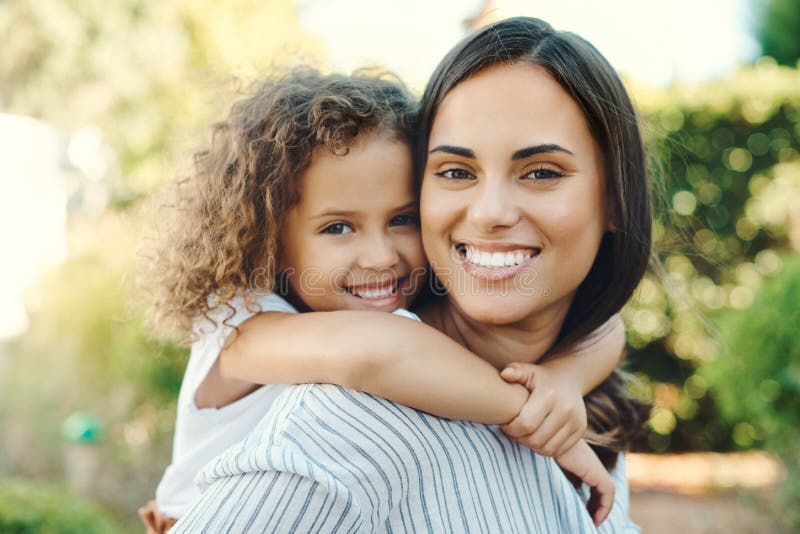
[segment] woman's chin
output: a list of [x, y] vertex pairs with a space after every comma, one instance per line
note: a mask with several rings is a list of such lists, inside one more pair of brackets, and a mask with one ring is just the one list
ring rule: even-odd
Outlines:
[[508, 325], [522, 321], [534, 314], [538, 308], [537, 303], [532, 301], [531, 296], [523, 299], [516, 299], [505, 296], [482, 295], [457, 297], [451, 294], [451, 298], [455, 301], [459, 309], [472, 321], [490, 325]]

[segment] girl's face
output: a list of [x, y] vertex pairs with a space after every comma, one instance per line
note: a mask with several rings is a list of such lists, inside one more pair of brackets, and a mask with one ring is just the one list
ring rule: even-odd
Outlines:
[[409, 305], [423, 282], [427, 264], [420, 240], [417, 203], [412, 174], [410, 150], [405, 143], [383, 136], [370, 134], [364, 138], [358, 137], [346, 156], [336, 156], [326, 149], [318, 149], [313, 156], [312, 163], [300, 179], [300, 202], [290, 210], [281, 238], [282, 252], [281, 269], [287, 272], [292, 291], [310, 308], [317, 311], [348, 310], [368, 310], [391, 311]]
[[603, 235], [608, 228], [605, 201], [605, 182], [602, 157], [578, 105], [544, 69], [525, 63], [489, 67], [456, 86], [443, 99], [432, 126], [421, 196], [421, 213], [424, 247], [435, 273], [447, 289], [452, 303], [475, 321], [490, 324], [512, 324], [548, 310], [565, 314], [579, 284], [588, 274]]

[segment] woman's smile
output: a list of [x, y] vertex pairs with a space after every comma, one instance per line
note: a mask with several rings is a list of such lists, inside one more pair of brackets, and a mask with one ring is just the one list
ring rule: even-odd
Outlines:
[[461, 265], [467, 273], [476, 278], [495, 281], [503, 280], [511, 278], [534, 263], [541, 253], [541, 248], [508, 243], [502, 243], [455, 241], [454, 246], [454, 252], [461, 261]]

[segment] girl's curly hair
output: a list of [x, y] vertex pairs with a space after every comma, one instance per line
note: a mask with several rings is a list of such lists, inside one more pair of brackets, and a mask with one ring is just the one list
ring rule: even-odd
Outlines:
[[416, 103], [399, 80], [391, 76], [357, 73], [353, 75], [323, 74], [309, 67], [274, 75], [259, 83], [251, 94], [233, 105], [226, 119], [212, 126], [210, 143], [194, 154], [189, 174], [175, 181], [169, 191], [172, 200], [166, 204], [170, 214], [159, 213], [157, 237], [147, 259], [145, 282], [150, 294], [152, 311], [151, 318], [157, 330], [190, 334], [194, 319], [205, 317], [216, 322], [208, 313], [228, 303], [239, 294], [250, 295], [253, 289], [263, 293], [273, 290], [280, 258], [279, 235], [287, 213], [298, 201], [298, 180], [311, 163], [314, 150], [323, 147], [345, 156], [357, 136], [372, 133], [387, 135], [411, 145]]

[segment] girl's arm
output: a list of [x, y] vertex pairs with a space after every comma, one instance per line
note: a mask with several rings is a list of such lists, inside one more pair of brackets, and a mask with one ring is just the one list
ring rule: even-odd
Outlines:
[[[624, 325], [619, 315], [615, 314], [605, 323], [580, 342], [571, 350], [561, 353], [554, 354], [551, 358], [540, 364], [551, 372], [563, 376], [577, 377], [579, 386], [582, 396], [586, 395], [608, 378], [621, 362], [626, 339]], [[591, 358], [591, 365], [587, 365], [587, 358]]]
[[584, 434], [587, 424], [583, 397], [609, 376], [620, 362], [625, 342], [624, 326], [619, 316], [615, 315], [570, 351], [556, 354], [542, 364], [513, 363], [501, 372], [501, 376], [510, 382], [520, 383], [531, 391], [530, 399], [512, 422], [501, 427], [507, 434], [524, 445], [544, 455], [559, 456], [574, 445]]
[[243, 323], [232, 333], [210, 373], [197, 393], [197, 406], [222, 406], [246, 395], [261, 383], [332, 383], [373, 394], [442, 417], [464, 419], [486, 424], [504, 424], [515, 418], [529, 397], [529, 392], [522, 385], [505, 382], [493, 366], [434, 328], [417, 321], [393, 314], [364, 311], [334, 311], [297, 314], [268, 312], [255, 315]]
[[[374, 394], [441, 417], [464, 419], [486, 424], [502, 424], [511, 421], [523, 426], [530, 416], [539, 418], [538, 405], [531, 406], [537, 399], [527, 387], [504, 381], [493, 366], [437, 330], [423, 323], [393, 314], [355, 311], [335, 311], [298, 314], [269, 312], [256, 315], [244, 322], [228, 339], [209, 377], [220, 381], [218, 391], [233, 396], [219, 405], [245, 395], [260, 383], [332, 383]], [[571, 391], [591, 386], [593, 380], [602, 380], [601, 372], [591, 368], [618, 361], [622, 346], [613, 327], [602, 332], [594, 343], [584, 345], [541, 366], [572, 385], [563, 387]], [[610, 476], [588, 446], [577, 439], [570, 445], [561, 448], [556, 462], [592, 487], [593, 498], [589, 505], [596, 524], [605, 518], [613, 501], [614, 489]], [[530, 382], [537, 388], [534, 393], [558, 390], [558, 386], [547, 381], [543, 372]], [[543, 426], [550, 428], [557, 414], [544, 413]], [[581, 403], [582, 435], [586, 425], [586, 416]], [[516, 441], [546, 455], [526, 442], [527, 435]], [[592, 364], [587, 366], [585, 358], [592, 358]], [[520, 375], [528, 370], [520, 366]], [[557, 433], [563, 429], [556, 427], [552, 431]]]

